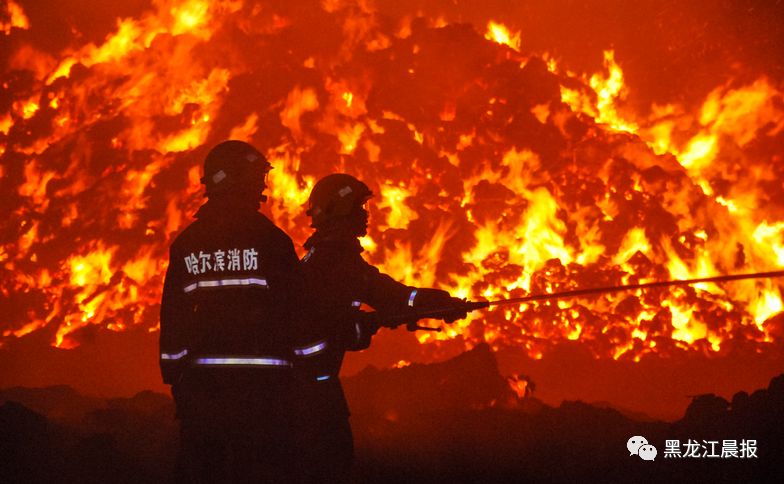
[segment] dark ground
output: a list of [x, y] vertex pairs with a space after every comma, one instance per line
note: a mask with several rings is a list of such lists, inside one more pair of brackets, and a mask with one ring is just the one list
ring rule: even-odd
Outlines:
[[[730, 402], [714, 395], [695, 396], [682, 419], [675, 422], [654, 421], [575, 401], [551, 408], [532, 397], [518, 398], [499, 374], [493, 353], [484, 345], [447, 362], [388, 370], [368, 369], [346, 380], [346, 391], [352, 407], [357, 451], [356, 482], [707, 482], [780, 482], [784, 464], [784, 374], [772, 379], [768, 387], [751, 393], [738, 392]], [[83, 396], [66, 386], [35, 388], [14, 387], [0, 393], [0, 482], [170, 482], [177, 444], [177, 427], [171, 399], [166, 395], [144, 391], [133, 397], [107, 400]], [[689, 438], [696, 442], [753, 439], [757, 441], [757, 458], [664, 457], [665, 440], [679, 440], [682, 451]], [[653, 462], [630, 456], [625, 443], [634, 435], [644, 436], [659, 452]]]

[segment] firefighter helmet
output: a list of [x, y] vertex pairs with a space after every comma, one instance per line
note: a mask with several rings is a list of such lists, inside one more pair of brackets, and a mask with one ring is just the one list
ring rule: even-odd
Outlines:
[[320, 228], [330, 224], [331, 222], [345, 218], [361, 208], [366, 201], [373, 196], [373, 193], [365, 183], [348, 174], [331, 174], [318, 181], [313, 188], [309, 197], [307, 214], [312, 218], [312, 227]]
[[200, 180], [206, 187], [207, 196], [228, 193], [232, 191], [261, 190], [265, 188], [264, 177], [272, 167], [261, 152], [246, 142], [234, 140], [230, 140], [218, 143], [208, 154], [204, 163], [204, 175]]

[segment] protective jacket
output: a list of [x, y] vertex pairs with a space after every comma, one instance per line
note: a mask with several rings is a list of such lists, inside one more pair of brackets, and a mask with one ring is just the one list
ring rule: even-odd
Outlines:
[[314, 329], [317, 334], [328, 335], [328, 344], [324, 351], [313, 359], [317, 368], [308, 387], [309, 421], [313, 422], [314, 432], [310, 444], [316, 468], [336, 481], [343, 479], [353, 457], [353, 441], [348, 420], [349, 411], [338, 375], [346, 351], [360, 350], [368, 347], [372, 336], [378, 328], [378, 320], [362, 317], [367, 314], [359, 309], [363, 305], [371, 306], [378, 314], [397, 315], [433, 307], [443, 307], [443, 303], [453, 303], [448, 293], [434, 289], [415, 288], [396, 281], [365, 261], [361, 255], [363, 249], [356, 237], [318, 231], [304, 244], [308, 251], [301, 262], [308, 289], [309, 304], [319, 310]]
[[[160, 365], [164, 382], [171, 385], [182, 427], [182, 443], [193, 473], [207, 473], [195, 478], [209, 480], [277, 480], [266, 465], [281, 467], [296, 443], [291, 434], [294, 348], [304, 346], [312, 339], [297, 314], [304, 282], [291, 239], [256, 209], [258, 204], [211, 198], [196, 214], [197, 219], [178, 236], [171, 246], [161, 308], [160, 331]], [[229, 462], [233, 463], [229, 469], [221, 468]]]
[[302, 291], [302, 279], [291, 239], [263, 215], [251, 208], [210, 201], [196, 213], [197, 220], [176, 238], [170, 249], [170, 261], [165, 281], [161, 312], [161, 367], [164, 383], [177, 385], [186, 373], [199, 372], [203, 369], [258, 369], [283, 370], [291, 367], [291, 350], [298, 336], [292, 326], [292, 314]]

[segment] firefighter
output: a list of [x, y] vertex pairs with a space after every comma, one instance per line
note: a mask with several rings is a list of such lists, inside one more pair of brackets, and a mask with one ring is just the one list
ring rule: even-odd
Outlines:
[[196, 213], [195, 220], [172, 243], [162, 299], [160, 321], [160, 365], [164, 383], [171, 385], [181, 429], [178, 480], [186, 482], [287, 482], [292, 480], [292, 460], [297, 454], [297, 443], [292, 431], [292, 362], [295, 348], [313, 348], [306, 345], [309, 335], [295, 325], [304, 282], [291, 239], [258, 210], [271, 166], [259, 151], [247, 143], [232, 140], [219, 143], [205, 158], [202, 182], [205, 186], [207, 200]]
[[[442, 310], [441, 319], [450, 322], [466, 317], [465, 301], [452, 297], [444, 290], [411, 287], [396, 281], [365, 261], [361, 256], [362, 248], [358, 239], [366, 234], [368, 219], [365, 203], [374, 195], [366, 184], [347, 174], [332, 174], [318, 181], [310, 194], [308, 212], [315, 231], [305, 244], [307, 252], [302, 261], [309, 296], [320, 312], [318, 333], [328, 335], [329, 347], [318, 358], [317, 370], [306, 387], [308, 394], [303, 400], [309, 403], [308, 421], [312, 430], [306, 444], [309, 454], [310, 481], [340, 482], [348, 479], [353, 458], [353, 439], [349, 422], [349, 411], [338, 376], [345, 351], [360, 350], [369, 347], [371, 338], [382, 325], [394, 326], [405, 321], [412, 325], [416, 320], [416, 312]], [[389, 324], [383, 317], [395, 315], [395, 324]], [[375, 312], [359, 310], [362, 305], [371, 306]]]

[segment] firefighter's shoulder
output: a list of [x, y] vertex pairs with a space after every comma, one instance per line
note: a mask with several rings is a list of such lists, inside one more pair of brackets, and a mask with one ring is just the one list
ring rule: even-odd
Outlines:
[[201, 225], [199, 220], [197, 219], [189, 224], [175, 236], [170, 246], [170, 251], [175, 251], [179, 248], [190, 245], [191, 242], [199, 237], [201, 231], [199, 225]]
[[260, 237], [265, 238], [269, 244], [279, 247], [291, 247], [293, 250], [293, 243], [291, 238], [286, 233], [263, 214], [259, 212], [254, 213], [253, 227]]

